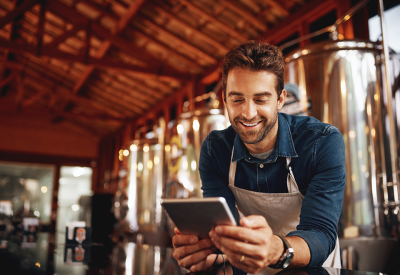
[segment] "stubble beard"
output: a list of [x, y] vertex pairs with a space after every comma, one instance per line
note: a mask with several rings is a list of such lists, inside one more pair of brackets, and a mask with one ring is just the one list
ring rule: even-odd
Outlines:
[[[270, 132], [276, 123], [278, 118], [278, 112], [276, 111], [273, 118], [269, 121], [264, 117], [263, 116], [254, 118], [250, 121], [242, 117], [236, 117], [231, 125], [236, 132], [244, 143], [249, 144], [255, 144], [263, 140]], [[239, 124], [241, 123], [240, 121], [250, 124], [258, 121], [262, 120], [262, 128], [259, 130], [246, 131], [242, 131]]]

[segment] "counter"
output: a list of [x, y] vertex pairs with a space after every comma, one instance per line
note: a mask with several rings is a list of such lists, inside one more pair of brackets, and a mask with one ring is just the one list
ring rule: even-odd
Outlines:
[[[0, 249], [0, 274], [21, 274], [36, 275], [47, 274], [68, 275], [72, 274], [81, 275], [87, 274], [116, 275], [132, 274], [143, 275], [170, 275], [193, 274], [179, 267], [176, 261], [173, 257], [173, 248], [142, 244], [140, 245], [121, 238], [115, 242], [110, 241], [106, 243], [93, 243], [89, 245], [76, 245], [70, 246], [65, 244], [53, 244], [51, 240], [55, 240], [54, 235], [47, 233], [39, 233], [35, 243], [25, 243], [9, 242]], [[363, 272], [335, 269], [313, 268], [306, 269], [286, 270], [283, 271], [273, 270], [269, 273], [264, 274], [275, 274], [275, 273], [292, 275], [296, 274], [307, 275], [377, 275], [382, 273]], [[221, 268], [208, 273], [199, 273], [202, 274], [223, 274]], [[228, 265], [226, 271], [226, 275], [231, 274], [231, 269]]]

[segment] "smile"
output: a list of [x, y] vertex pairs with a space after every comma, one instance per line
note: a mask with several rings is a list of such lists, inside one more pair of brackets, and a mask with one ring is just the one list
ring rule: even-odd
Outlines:
[[252, 123], [254, 124], [249, 124], [242, 122], [241, 121], [242, 124], [248, 127], [251, 127], [256, 125], [260, 123], [261, 122]]

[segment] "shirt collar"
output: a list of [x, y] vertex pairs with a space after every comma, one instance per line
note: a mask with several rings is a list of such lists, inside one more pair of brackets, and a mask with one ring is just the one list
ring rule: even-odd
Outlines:
[[[278, 157], [298, 157], [297, 153], [295, 149], [290, 129], [289, 122], [278, 112], [278, 134], [276, 142], [273, 153], [265, 160], [263, 162], [267, 163], [270, 162], [275, 162]], [[234, 152], [232, 157], [232, 161], [235, 162], [239, 160], [244, 159], [249, 162], [260, 162], [260, 159], [257, 158], [250, 155], [248, 151], [238, 134], [236, 134], [234, 142]]]

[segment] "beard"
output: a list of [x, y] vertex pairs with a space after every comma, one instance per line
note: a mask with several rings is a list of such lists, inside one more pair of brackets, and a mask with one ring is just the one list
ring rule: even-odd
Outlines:
[[[249, 144], [255, 144], [263, 140], [268, 134], [276, 123], [278, 118], [278, 112], [275, 113], [271, 120], [268, 121], [266, 118], [262, 116], [253, 118], [254, 119], [248, 120], [243, 117], [238, 117], [234, 118], [233, 123], [231, 119], [231, 124], [233, 128], [239, 136], [244, 143]], [[261, 121], [261, 129], [248, 131], [242, 130], [240, 123], [243, 122], [247, 124], [251, 124], [260, 121]]]

